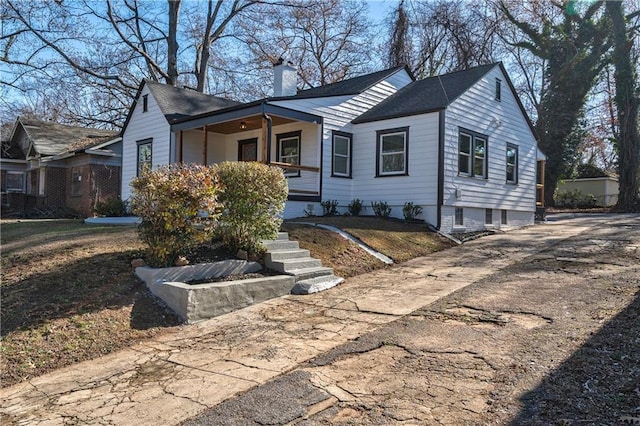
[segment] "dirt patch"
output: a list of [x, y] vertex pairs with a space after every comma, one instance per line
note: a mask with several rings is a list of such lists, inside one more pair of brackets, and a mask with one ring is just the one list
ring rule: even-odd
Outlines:
[[[336, 217], [314, 217], [295, 219], [299, 221], [327, 224], [338, 227], [353, 235], [374, 249], [386, 255], [398, 263], [404, 262], [415, 257], [424, 256], [437, 251], [451, 247], [453, 243], [431, 231], [425, 223], [405, 222], [395, 219], [387, 219], [375, 217], [334, 216]], [[289, 226], [296, 221], [287, 222], [285, 226]]]
[[241, 274], [234, 274], [226, 276], [220, 277], [210, 277], [196, 280], [192, 280], [185, 282], [190, 285], [222, 282], [226, 282], [259, 278], [263, 278], [272, 276], [283, 275], [280, 273], [275, 271], [269, 270], [265, 270], [260, 272]]
[[2, 221], [2, 303], [0, 309], [2, 324], [2, 341], [0, 367], [0, 376], [3, 387], [64, 366], [103, 355], [156, 335], [167, 328], [179, 325], [179, 320], [175, 315], [161, 307], [133, 274], [130, 267], [131, 260], [143, 254], [143, 245], [138, 241], [135, 228], [86, 225], [78, 221], [68, 220], [22, 221]]

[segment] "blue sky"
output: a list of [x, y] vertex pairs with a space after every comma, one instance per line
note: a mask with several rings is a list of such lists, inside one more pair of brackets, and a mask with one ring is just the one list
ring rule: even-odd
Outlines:
[[367, 0], [367, 4], [369, 5], [370, 17], [374, 20], [376, 24], [382, 22], [396, 5], [398, 4], [398, 0]]

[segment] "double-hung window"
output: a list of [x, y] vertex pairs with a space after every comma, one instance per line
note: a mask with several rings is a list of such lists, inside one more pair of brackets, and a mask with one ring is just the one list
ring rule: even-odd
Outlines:
[[332, 176], [339, 177], [351, 177], [351, 159], [352, 139], [352, 135], [348, 133], [333, 131], [332, 154]]
[[511, 144], [507, 144], [506, 155], [506, 182], [512, 184], [517, 184], [518, 180], [518, 147]]
[[483, 178], [487, 178], [487, 155], [488, 141], [487, 137], [478, 133], [467, 130], [460, 129], [459, 134], [458, 167], [459, 174], [462, 175]]
[[145, 171], [151, 170], [152, 166], [152, 139], [146, 139], [137, 142], [137, 177], [141, 176]]
[[[277, 135], [277, 161], [294, 165], [300, 165], [300, 151], [301, 131], [291, 132]], [[300, 169], [285, 168], [284, 171], [286, 177], [293, 177], [300, 176]]]
[[377, 131], [377, 156], [376, 161], [377, 169], [376, 176], [408, 175], [408, 149], [409, 127], [400, 128]]

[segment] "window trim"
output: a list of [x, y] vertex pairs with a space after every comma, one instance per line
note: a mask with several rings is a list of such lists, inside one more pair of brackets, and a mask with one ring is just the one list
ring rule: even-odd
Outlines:
[[77, 167], [71, 167], [71, 184], [70, 186], [71, 194], [70, 196], [74, 198], [82, 196], [82, 172], [81, 168]]
[[143, 113], [148, 112], [148, 94], [144, 94], [142, 97], [142, 111]]
[[[458, 130], [458, 175], [461, 176], [470, 177], [478, 179], [488, 179], [489, 140], [488, 136], [465, 128], [459, 127]], [[462, 172], [460, 169], [460, 160], [461, 152], [460, 148], [461, 138], [462, 135], [469, 136], [471, 145], [469, 154], [464, 154], [467, 158], [467, 164], [469, 172]], [[480, 175], [475, 175], [475, 165], [476, 155], [476, 140], [480, 140], [484, 141], [483, 173]]]
[[508, 214], [506, 209], [501, 209], [501, 225], [507, 225], [508, 223]]
[[[297, 149], [298, 165], [302, 164], [301, 163], [301, 136], [302, 130], [289, 132], [276, 135], [277, 144], [276, 151], [276, 162], [282, 162], [281, 149], [282, 145], [282, 141], [285, 140], [297, 138]], [[301, 173], [299, 169], [298, 170], [288, 171], [284, 168], [285, 177], [300, 177]]]
[[[516, 185], [518, 184], [519, 172], [518, 167], [519, 169], [519, 148], [516, 144], [507, 143], [505, 155], [505, 180], [507, 184]], [[508, 176], [509, 158], [508, 153], [511, 148], [515, 151], [515, 163], [513, 164], [514, 168], [514, 179], [510, 180]]]
[[[331, 163], [331, 177], [348, 178], [352, 178], [352, 158], [353, 134], [345, 132], [337, 131], [332, 131], [332, 141], [331, 148], [332, 146]], [[346, 156], [347, 160], [347, 173], [335, 172], [335, 156], [346, 157], [341, 154], [336, 154], [335, 148], [336, 136], [344, 138], [348, 140], [348, 151]]]
[[[253, 138], [238, 140], [238, 155], [237, 160], [240, 161], [258, 161], [258, 138], [256, 137], [254, 138]], [[256, 147], [256, 160], [242, 160], [243, 148], [246, 145], [250, 145], [255, 143]]]
[[148, 145], [150, 146], [151, 155], [149, 161], [149, 168], [152, 169], [153, 165], [153, 138], [149, 138], [137, 141], [136, 142], [137, 146], [136, 165], [136, 177], [141, 177], [141, 172], [140, 151], [141, 147]]
[[[4, 176], [4, 192], [11, 193], [25, 193], [25, 177], [26, 173], [22, 171], [15, 171], [7, 170]], [[10, 175], [16, 176], [19, 175], [21, 184], [20, 188], [12, 187], [9, 186], [8, 183], [9, 182], [8, 177]]]
[[501, 86], [502, 80], [498, 78], [495, 78], [495, 99], [497, 102], [501, 102]]
[[463, 207], [455, 207], [454, 210], [454, 227], [464, 227], [464, 211]]
[[493, 223], [493, 209], [491, 208], [486, 208], [485, 211], [485, 225], [492, 225]]
[[[376, 177], [405, 176], [409, 175], [408, 167], [409, 161], [409, 126], [404, 127], [380, 130], [376, 131]], [[386, 135], [393, 135], [396, 134], [404, 134], [404, 149], [402, 152], [404, 156], [404, 166], [402, 171], [386, 172], [382, 172], [381, 168], [383, 164], [382, 159], [382, 138]], [[391, 155], [397, 155], [397, 153]]]

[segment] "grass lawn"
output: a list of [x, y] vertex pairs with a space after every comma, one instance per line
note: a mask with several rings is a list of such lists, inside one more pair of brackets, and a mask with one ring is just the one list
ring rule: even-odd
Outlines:
[[[143, 255], [144, 248], [134, 227], [88, 225], [76, 220], [4, 220], [0, 222], [1, 264], [1, 293], [0, 318], [1, 322], [0, 373], [1, 386], [7, 386], [67, 365], [98, 357], [161, 333], [168, 328], [179, 326], [179, 319], [159, 306], [131, 270], [130, 261]], [[366, 217], [334, 217], [330, 218], [306, 218], [310, 221], [332, 224], [343, 228], [378, 250], [399, 262], [449, 247], [449, 243], [419, 225]], [[320, 258], [325, 266], [333, 267], [337, 275], [349, 277], [386, 266], [354, 244], [329, 231], [289, 222], [282, 227], [315, 257]]]

